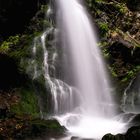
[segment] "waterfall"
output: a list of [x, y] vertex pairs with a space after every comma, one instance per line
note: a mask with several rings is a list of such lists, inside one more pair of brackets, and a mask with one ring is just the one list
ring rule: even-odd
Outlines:
[[[97, 45], [97, 39], [95, 34], [95, 30], [92, 25], [88, 14], [86, 10], [81, 1], [75, 0], [56, 0], [56, 19], [58, 32], [57, 37], [59, 41], [59, 46], [63, 51], [64, 68], [66, 80], [65, 81], [71, 86], [75, 87], [79, 91], [75, 93], [77, 98], [69, 103], [75, 105], [70, 112], [67, 109], [67, 113], [59, 115], [56, 114], [56, 118], [72, 133], [77, 136], [89, 138], [100, 138], [106, 133], [113, 133], [115, 134], [124, 130], [124, 124], [113, 119], [112, 119], [116, 114], [115, 104], [113, 99], [111, 95], [111, 90], [106, 70], [105, 65], [102, 58], [101, 53]], [[73, 92], [71, 96], [75, 96]], [[67, 96], [67, 92], [66, 94], [63, 96]]]
[[[60, 123], [66, 127], [70, 135], [79, 136], [79, 137], [100, 139], [104, 134], [109, 133], [116, 134], [125, 131], [125, 124], [115, 119], [116, 114], [117, 116], [116, 107], [111, 92], [110, 84], [108, 78], [104, 62], [100, 51], [98, 47], [97, 42], [96, 34], [86, 10], [81, 1], [77, 0], [54, 0], [55, 4], [56, 11], [55, 15], [56, 19], [56, 29], [52, 28], [53, 27], [46, 28], [42, 35], [34, 39], [34, 43], [32, 51], [33, 55], [33, 59], [31, 60], [33, 69], [30, 69], [33, 79], [37, 79], [40, 75], [44, 75], [46, 90], [49, 86], [49, 91], [51, 94], [51, 116], [56, 118]], [[50, 49], [45, 42], [49, 42], [48, 36], [53, 33], [55, 38], [52, 42]], [[42, 57], [39, 63], [38, 61], [38, 60], [39, 47], [41, 49]], [[51, 13], [51, 9], [49, 9], [47, 14]], [[60, 73], [57, 71], [61, 71]]]
[[[110, 88], [109, 84], [108, 79], [104, 65], [99, 49], [97, 45], [97, 41], [92, 25], [89, 20], [89, 18], [83, 6], [76, 0], [57, 0], [56, 2], [58, 7], [57, 8], [57, 27], [61, 36], [59, 39], [61, 40], [61, 46], [65, 55], [62, 59], [67, 60], [65, 67], [65, 72], [70, 73], [71, 79], [71, 83], [79, 90], [80, 94], [80, 95], [83, 100], [78, 100], [75, 102], [79, 102], [80, 106], [83, 110], [85, 114], [92, 114], [95, 116], [107, 116], [107, 114], [111, 115], [115, 115], [115, 111], [113, 107], [114, 102], [110, 94]], [[108, 108], [107, 110], [105, 109]]]

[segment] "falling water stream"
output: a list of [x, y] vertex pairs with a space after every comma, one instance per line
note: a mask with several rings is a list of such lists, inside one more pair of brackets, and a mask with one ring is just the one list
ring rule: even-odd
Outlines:
[[[66, 127], [69, 132], [69, 135], [76, 136], [84, 138], [88, 138], [101, 139], [101, 137], [107, 133], [117, 134], [118, 133], [123, 133], [125, 130], [125, 124], [118, 119], [116, 119], [117, 112], [114, 100], [111, 94], [111, 89], [104, 63], [99, 49], [97, 45], [97, 41], [95, 31], [86, 10], [81, 1], [77, 0], [54, 0], [56, 7], [56, 32], [55, 37], [57, 41], [58, 46], [55, 46], [57, 50], [61, 49], [61, 53], [54, 52], [53, 59], [54, 64], [59, 55], [62, 55], [63, 63], [62, 62], [64, 72], [62, 77], [56, 78], [55, 76], [52, 78], [49, 71], [49, 65], [48, 61], [49, 55], [46, 45], [45, 40], [49, 33], [54, 29], [50, 28], [49, 30], [48, 27], [40, 37], [35, 39], [34, 43], [33, 52], [35, 56], [37, 53], [37, 43], [40, 39], [40, 45], [42, 46], [43, 54], [43, 63], [42, 68], [44, 72], [45, 82], [46, 80], [46, 86], [50, 85], [49, 86], [51, 90], [52, 102], [52, 116], [56, 118], [60, 123]], [[38, 66], [34, 65], [34, 77], [37, 77], [37, 67]]]
[[[58, 31], [60, 35], [59, 40], [61, 40], [61, 46], [65, 55], [63, 58], [65, 61], [66, 59], [68, 64], [65, 65], [65, 71], [71, 74], [71, 82], [75, 88], [79, 91], [75, 97], [79, 97], [75, 100], [77, 106], [73, 106], [72, 110], [58, 116], [55, 114], [62, 125], [66, 126], [67, 129], [73, 134], [80, 137], [91, 138], [100, 138], [107, 133], [111, 133], [115, 134], [120, 132], [124, 130], [124, 124], [120, 122], [113, 119], [116, 115], [116, 111], [115, 104], [110, 91], [111, 89], [108, 81], [108, 77], [106, 71], [103, 60], [97, 45], [97, 41], [94, 29], [91, 23], [88, 15], [86, 9], [82, 5], [82, 1], [74, 0], [56, 0], [57, 10], [57, 15], [56, 13], [57, 21], [57, 25]], [[71, 101], [70, 104], [74, 104]]]

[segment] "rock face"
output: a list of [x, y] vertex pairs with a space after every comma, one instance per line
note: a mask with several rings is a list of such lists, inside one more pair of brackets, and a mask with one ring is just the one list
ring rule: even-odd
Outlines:
[[[129, 83], [136, 75], [140, 69], [139, 65], [140, 59], [139, 60], [140, 48], [140, 23], [139, 25], [140, 21], [139, 11], [135, 12], [129, 10], [127, 6], [129, 2], [130, 5], [135, 5], [136, 8], [137, 6], [139, 1], [137, 0], [137, 1], [137, 5], [136, 3], [134, 4], [136, 1], [126, 0], [120, 1], [122, 0], [104, 0], [100, 1], [96, 0], [87, 0], [89, 8], [95, 20], [94, 20], [98, 28], [98, 30], [100, 37], [100, 45], [103, 50], [103, 53], [108, 62], [110, 63], [109, 68], [113, 78], [115, 82], [117, 93], [122, 93]], [[127, 1], [127, 5], [126, 4]]]
[[1, 36], [5, 38], [6, 37], [10, 35], [19, 34], [17, 33], [22, 33], [32, 17], [34, 16], [38, 9], [41, 5], [42, 4], [47, 2], [44, 0], [11, 0], [1, 0], [0, 3], [0, 26]]
[[140, 1], [138, 0], [127, 0], [127, 5], [130, 10], [135, 11], [140, 11]]
[[15, 61], [6, 55], [2, 54], [0, 54], [0, 90], [6, 89], [6, 90], [10, 88], [18, 87], [18, 86], [20, 83], [22, 77], [19, 72], [18, 68]]

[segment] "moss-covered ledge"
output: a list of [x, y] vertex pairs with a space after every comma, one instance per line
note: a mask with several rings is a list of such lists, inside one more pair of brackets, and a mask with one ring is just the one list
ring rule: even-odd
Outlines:
[[0, 120], [0, 139], [3, 140], [17, 140], [36, 139], [38, 138], [61, 137], [65, 135], [66, 129], [62, 126], [59, 124], [57, 120], [50, 120], [36, 119], [32, 119], [32, 117], [30, 116], [24, 115], [26, 116], [14, 116], [5, 120]]

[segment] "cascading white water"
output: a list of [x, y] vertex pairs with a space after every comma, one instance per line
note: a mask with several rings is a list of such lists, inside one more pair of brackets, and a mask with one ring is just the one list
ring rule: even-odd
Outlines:
[[[63, 50], [64, 55], [63, 59], [67, 60], [65, 61], [65, 73], [70, 74], [70, 83], [80, 92], [75, 93], [77, 98], [69, 104], [75, 104], [70, 112], [67, 109], [67, 113], [62, 113], [61, 115], [55, 114], [57, 119], [74, 135], [87, 138], [100, 138], [107, 133], [111, 133], [115, 134], [119, 132], [124, 131], [124, 124], [118, 121], [112, 119], [116, 114], [114, 102], [111, 95], [110, 90], [108, 79], [102, 58], [99, 50], [97, 44], [96, 36], [95, 36], [93, 28], [91, 24], [87, 13], [85, 9], [82, 5], [78, 0], [56, 0], [57, 9], [56, 20], [57, 21], [58, 37], [61, 43], [60, 44]], [[64, 96], [68, 96], [66, 91]], [[64, 99], [69, 102], [68, 98]], [[63, 110], [64, 106], [60, 109]], [[71, 95], [74, 96], [74, 94]]]
[[[72, 63], [68, 66], [73, 68], [71, 75], [75, 84], [76, 87], [79, 91], [84, 101], [78, 101], [76, 102], [80, 102], [80, 106], [87, 112], [84, 112], [89, 114], [90, 113], [95, 115], [93, 116], [106, 116], [108, 112], [110, 116], [111, 113], [111, 115], [115, 113], [114, 111], [116, 111], [110, 106], [112, 106], [114, 102], [112, 100], [110, 93], [110, 89], [106, 74], [106, 71], [98, 48], [97, 45], [96, 37], [93, 31], [93, 29], [87, 15], [85, 9], [81, 6], [83, 5], [79, 4], [77, 0], [57, 0], [58, 10], [57, 18], [58, 28], [62, 37], [61, 39], [63, 44], [62, 43], [63, 50], [64, 48], [64, 53], [66, 53], [64, 59], [68, 59]], [[68, 69], [70, 68], [66, 68], [66, 72]], [[108, 108], [108, 110], [105, 109]]]

